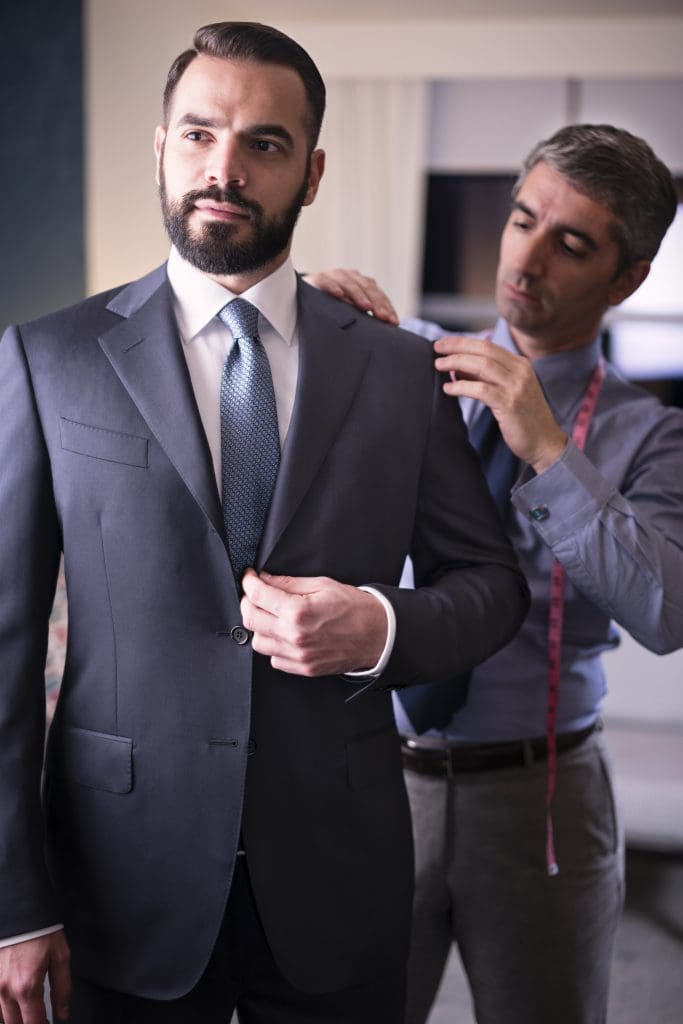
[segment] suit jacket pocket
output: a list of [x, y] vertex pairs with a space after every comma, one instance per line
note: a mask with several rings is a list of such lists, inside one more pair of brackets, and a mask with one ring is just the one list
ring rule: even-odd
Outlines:
[[46, 773], [50, 776], [75, 782], [90, 788], [118, 794], [129, 793], [133, 787], [133, 739], [67, 726], [51, 731], [46, 758]]
[[394, 728], [358, 737], [347, 743], [347, 765], [349, 786], [354, 790], [358, 790], [381, 784], [401, 777], [401, 764], [400, 741]]
[[95, 458], [143, 468], [148, 468], [148, 440], [145, 438], [79, 422], [60, 416], [60, 433], [62, 449]]

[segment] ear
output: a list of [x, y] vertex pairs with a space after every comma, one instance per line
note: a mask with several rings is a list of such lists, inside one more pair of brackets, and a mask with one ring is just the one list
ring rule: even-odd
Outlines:
[[158, 186], [160, 183], [160, 168], [164, 144], [166, 137], [166, 130], [161, 126], [157, 126], [155, 133], [154, 144], [154, 149], [156, 160], [156, 182]]
[[317, 149], [312, 152], [310, 159], [310, 167], [309, 171], [307, 192], [302, 205], [306, 206], [311, 204], [315, 199], [325, 166], [325, 154], [323, 150]]
[[648, 276], [651, 265], [650, 261], [644, 260], [639, 260], [623, 270], [611, 285], [608, 300], [610, 306], [618, 305], [636, 291]]

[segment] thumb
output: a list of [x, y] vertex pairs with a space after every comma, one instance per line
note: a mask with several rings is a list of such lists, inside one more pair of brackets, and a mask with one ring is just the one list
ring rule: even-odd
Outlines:
[[312, 594], [316, 592], [320, 589], [322, 581], [320, 577], [295, 577], [284, 575], [273, 575], [263, 570], [260, 574], [260, 578], [270, 586], [290, 594], [303, 596]]

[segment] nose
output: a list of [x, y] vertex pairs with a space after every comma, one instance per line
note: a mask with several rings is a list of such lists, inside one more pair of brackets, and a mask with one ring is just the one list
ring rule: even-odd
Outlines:
[[533, 278], [541, 276], [545, 270], [549, 249], [548, 239], [537, 233], [530, 232], [519, 239], [516, 249], [516, 269], [520, 275]]
[[237, 140], [231, 139], [212, 147], [205, 169], [205, 176], [207, 183], [217, 185], [222, 188], [230, 186], [241, 187], [246, 186], [246, 169], [242, 150]]

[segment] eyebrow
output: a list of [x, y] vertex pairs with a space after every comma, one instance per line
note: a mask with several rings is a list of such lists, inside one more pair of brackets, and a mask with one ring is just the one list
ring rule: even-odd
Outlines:
[[[588, 233], [576, 228], [569, 224], [560, 224], [555, 225], [555, 230], [562, 234], [567, 234], [572, 236], [583, 242], [591, 251], [597, 251], [598, 247], [594, 238]], [[515, 200], [512, 205], [512, 210], [518, 210], [535, 221], [537, 218], [535, 213], [521, 201]]]
[[[294, 140], [290, 132], [283, 125], [276, 123], [264, 123], [249, 126], [241, 133], [251, 139], [265, 135], [281, 139], [290, 148], [294, 149]], [[188, 112], [178, 119], [176, 127], [193, 126], [212, 129], [220, 128], [219, 122], [214, 119]]]

